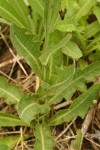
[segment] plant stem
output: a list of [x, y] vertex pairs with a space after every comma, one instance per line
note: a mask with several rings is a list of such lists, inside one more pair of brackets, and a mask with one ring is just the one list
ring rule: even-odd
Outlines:
[[48, 18], [45, 18], [46, 23], [45, 30], [45, 41], [44, 50], [47, 50], [49, 41], [50, 28], [51, 14], [51, 10], [52, 0], [50, 0], [48, 5], [47, 3], [45, 6], [45, 7], [48, 6], [48, 11], [47, 13], [46, 11], [47, 15], [46, 17]]

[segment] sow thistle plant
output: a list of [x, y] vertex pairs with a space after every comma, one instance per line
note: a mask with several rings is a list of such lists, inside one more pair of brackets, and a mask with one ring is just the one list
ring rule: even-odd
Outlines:
[[[21, 92], [18, 86], [8, 83], [6, 78], [0, 76], [0, 97], [4, 98], [7, 104], [14, 104], [16, 109], [18, 113], [18, 116], [6, 113], [0, 113], [0, 126], [3, 127], [20, 126], [24, 126], [29, 127], [33, 129], [36, 140], [35, 139], [34, 150], [52, 150], [56, 143], [51, 134], [51, 126], [59, 125], [65, 122], [69, 122], [78, 117], [84, 118], [85, 115], [90, 107], [92, 107], [94, 99], [98, 100], [99, 93], [100, 89], [100, 84], [93, 84], [97, 77], [100, 76], [100, 2], [97, 0], [79, 0], [81, 1], [73, 0], [27, 0], [27, 4], [24, 0], [0, 0], [0, 22], [10, 25], [10, 37], [13, 45], [16, 50], [18, 55], [23, 58], [31, 68], [36, 75], [39, 80], [39, 87], [33, 95], [26, 93]], [[75, 99], [68, 109], [59, 110], [54, 113], [56, 114], [50, 115], [53, 106], [62, 102], [62, 98], [69, 102], [77, 90], [82, 93]], [[14, 144], [9, 145], [9, 144], [6, 138], [10, 139], [14, 137], [7, 137], [4, 139], [0, 139], [0, 147], [6, 147], [6, 149], [12, 149], [11, 145], [15, 145], [19, 137], [15, 136]], [[90, 16], [95, 16], [95, 18], [92, 22], [89, 22]], [[87, 88], [87, 84], [91, 82], [93, 83], [92, 87]], [[31, 11], [28, 10], [31, 8]]]

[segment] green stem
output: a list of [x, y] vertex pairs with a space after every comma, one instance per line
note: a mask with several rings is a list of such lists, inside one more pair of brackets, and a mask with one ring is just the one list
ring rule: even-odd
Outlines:
[[51, 16], [51, 10], [52, 0], [50, 0], [48, 8], [48, 13], [47, 11], [48, 14], [46, 20], [47, 18], [46, 22], [45, 33], [45, 41], [44, 50], [47, 50], [49, 41], [50, 30], [50, 26]]
[[46, 66], [43, 65], [43, 79], [45, 82], [46, 78]]
[[[44, 22], [45, 26], [45, 37], [44, 50], [45, 52], [48, 48], [49, 40], [50, 30], [51, 16], [51, 12], [52, 14], [51, 10], [52, 0], [50, 0], [48, 5], [48, 3], [46, 3], [45, 7], [49, 6], [48, 7], [48, 9], [46, 19], [45, 17], [46, 25]], [[47, 66], [43, 66], [43, 80], [46, 80], [46, 70]], [[46, 7], [45, 9], [47, 9]]]

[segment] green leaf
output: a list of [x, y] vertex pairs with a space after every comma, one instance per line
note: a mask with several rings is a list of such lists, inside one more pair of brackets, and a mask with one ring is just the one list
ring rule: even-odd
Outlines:
[[56, 29], [62, 32], [69, 32], [76, 31], [77, 27], [77, 24], [74, 19], [64, 19], [66, 20], [58, 21], [55, 25], [55, 29]]
[[88, 109], [92, 106], [93, 102], [93, 100], [97, 98], [100, 90], [100, 85], [95, 85], [93, 86], [86, 92], [81, 95], [77, 98], [76, 98], [72, 104], [69, 109], [65, 109], [58, 112], [52, 117], [50, 121], [49, 120], [50, 125], [56, 125], [60, 124], [64, 122], [69, 122], [75, 118], [79, 116], [83, 118], [85, 115]]
[[28, 28], [29, 30], [30, 28], [30, 26], [28, 18], [29, 14], [28, 9], [24, 2], [24, 0], [16, 1], [18, 0], [8, 0], [9, 5], [13, 8], [16, 13], [16, 15], [17, 13], [20, 18], [21, 16], [21, 21], [23, 22], [24, 26]]
[[18, 109], [19, 117], [25, 122], [29, 124], [31, 120], [33, 120], [36, 116], [36, 115], [40, 113], [40, 106], [37, 102], [36, 99], [37, 101], [37, 97], [36, 96], [32, 97], [34, 96], [30, 97], [32, 96], [26, 96], [24, 97], [20, 100], [20, 101], [18, 105]]
[[4, 144], [0, 144], [0, 150], [9, 150], [8, 146]]
[[[53, 74], [55, 73], [56, 69], [56, 67], [61, 67], [61, 65], [63, 62], [63, 54], [60, 50], [59, 52], [56, 52], [51, 58], [49, 62], [48, 61], [50, 71], [49, 78], [51, 79]], [[54, 68], [54, 66], [55, 66], [55, 67]], [[48, 82], [48, 81], [47, 80], [47, 82]]]
[[52, 32], [54, 30], [54, 26], [57, 21], [60, 17], [59, 16], [59, 11], [58, 11], [60, 7], [60, 0], [56, 0], [58, 1], [54, 0], [53, 4], [52, 5], [52, 10], [51, 8], [52, 11], [50, 25], [50, 31]]
[[44, 4], [44, 29], [47, 35], [47, 32], [49, 32], [50, 27], [51, 15], [52, 11], [51, 6], [54, 1], [51, 2], [51, 0], [46, 0]]
[[6, 20], [11, 21], [9, 22], [14, 23], [21, 27], [25, 27], [25, 23], [24, 23], [22, 18], [20, 14], [19, 16], [16, 11], [17, 10], [13, 8], [7, 0], [0, 0], [0, 16]]
[[0, 125], [1, 127], [14, 126], [29, 126], [23, 122], [19, 119], [19, 117], [9, 114], [5, 113], [0, 113]]
[[94, 21], [94, 22], [88, 25], [85, 29], [85, 37], [88, 38], [92, 37], [93, 36], [100, 31], [100, 23], [99, 25], [98, 21]]
[[0, 137], [0, 150], [4, 150], [5, 149], [1, 149], [2, 144], [3, 145], [6, 145], [5, 150], [7, 150], [6, 148], [7, 146], [8, 150], [9, 150], [13, 149], [14, 147], [17, 143], [20, 137], [21, 136], [9, 136], [1, 138]]
[[43, 0], [28, 0], [28, 1], [30, 8], [30, 19], [29, 17], [31, 28], [33, 33], [37, 34], [39, 31], [39, 35], [40, 37], [43, 35], [40, 35], [44, 33], [42, 32], [43, 28], [43, 25], [42, 27], [44, 16], [43, 17], [44, 13], [44, 4]]
[[72, 7], [74, 2], [74, 0], [62, 0], [61, 3], [62, 10], [65, 11], [63, 10], [67, 8], [68, 9]]
[[[63, 55], [62, 51], [58, 51], [53, 55], [52, 55], [48, 63], [50, 71], [49, 78], [50, 78], [55, 71], [55, 67], [53, 66], [61, 67], [61, 66], [63, 62]], [[50, 47], [58, 43], [61, 39], [61, 32], [60, 32], [56, 30], [50, 34], [49, 39], [49, 45]]]
[[80, 129], [77, 131], [77, 135], [76, 139], [71, 142], [71, 147], [75, 150], [81, 150], [82, 143], [83, 139], [83, 135], [81, 130]]
[[39, 51], [40, 46], [40, 42], [37, 40], [37, 36], [32, 34], [29, 34], [27, 30], [20, 28], [16, 27], [18, 26], [13, 25], [11, 28], [11, 39], [14, 46], [17, 50], [17, 52], [20, 56], [24, 56], [23, 57], [26, 61], [31, 67], [35, 73], [40, 76], [41, 74], [41, 67], [39, 63], [38, 58], [41, 54], [40, 49]]
[[23, 95], [19, 89], [19, 87], [13, 84], [10, 84], [8, 83], [6, 78], [2, 77], [0, 77], [0, 97], [6, 98], [5, 99], [5, 101], [10, 104], [10, 103], [15, 104], [19, 102], [22, 96]]
[[42, 17], [43, 17], [44, 12], [44, 8], [42, 0], [28, 0], [28, 2], [32, 8], [32, 10], [36, 12]]
[[93, 10], [94, 14], [96, 17], [100, 25], [100, 7], [96, 6], [95, 6]]
[[[76, 90], [77, 88], [80, 92], [82, 90], [81, 87], [81, 86], [84, 87], [85, 81], [89, 82], [90, 81], [94, 81], [96, 77], [100, 76], [100, 61], [98, 61], [94, 63], [90, 65], [89, 65], [82, 70], [76, 69], [76, 73], [75, 74], [73, 80], [69, 80], [69, 82], [65, 82], [63, 81], [64, 84], [62, 84], [61, 88], [58, 90], [57, 91], [49, 100], [49, 104], [56, 104], [56, 102], [60, 102], [63, 98], [66, 98], [68, 101], [70, 97], [71, 99], [71, 97]], [[46, 92], [49, 93], [49, 90]], [[52, 92], [54, 90], [53, 88]], [[55, 86], [56, 88], [56, 85]]]
[[75, 17], [75, 21], [76, 19], [77, 21], [81, 19], [83, 16], [87, 15], [90, 10], [97, 2], [96, 0], [80, 0], [79, 3], [80, 4], [80, 8]]
[[31, 121], [35, 119], [37, 115], [43, 113], [43, 114], [49, 111], [50, 111], [50, 109], [48, 105], [44, 104], [45, 105], [41, 105], [38, 103], [39, 99], [38, 101], [39, 98], [35, 95], [33, 96], [26, 96], [21, 99], [18, 105], [18, 110], [19, 116], [22, 120], [28, 124], [30, 124]]
[[[57, 93], [61, 93], [61, 92], [66, 86], [66, 85], [70, 83], [74, 75], [75, 68], [73, 67], [75, 66], [72, 66], [68, 67], [66, 69], [62, 69], [56, 68], [57, 73], [57, 77], [58, 75], [60, 79], [59, 83], [56, 84], [50, 87], [48, 91], [49, 91], [50, 95], [56, 95]], [[53, 102], [57, 103], [57, 100], [59, 99], [57, 99]], [[60, 99], [60, 94], [59, 97]], [[50, 101], [51, 103], [51, 100]]]
[[57, 51], [58, 50], [64, 46], [71, 38], [71, 34], [68, 34], [67, 36], [58, 43], [52, 47], [44, 51], [45, 52], [41, 55], [43, 56], [40, 56], [40, 60], [43, 65], [47, 65], [48, 62], [51, 56], [55, 54]]
[[77, 150], [81, 150], [83, 138], [83, 135], [81, 130], [78, 130], [77, 133], [77, 137], [75, 141], [75, 146], [76, 150], [79, 149]]
[[43, 19], [44, 27], [45, 39], [44, 50], [47, 51], [49, 42], [49, 39], [50, 33], [54, 31], [54, 25], [59, 16], [58, 13], [59, 15], [59, 10], [58, 12], [59, 8], [60, 2], [59, 0], [57, 1], [51, 0], [53, 1], [49, 0], [46, 0], [44, 10], [44, 21]]
[[62, 52], [68, 56], [74, 59], [80, 59], [78, 58], [82, 57], [82, 53], [77, 44], [71, 41], [69, 41], [63, 48]]
[[35, 134], [36, 141], [35, 142], [35, 150], [41, 150], [39, 149], [44, 150], [53, 150], [53, 148], [55, 144], [54, 140], [52, 139], [51, 134], [50, 127], [45, 123], [41, 124], [37, 124], [35, 130], [34, 134]]
[[82, 73], [84, 74], [82, 75], [84, 78], [84, 80], [88, 82], [95, 81], [96, 77], [100, 76], [100, 69], [99, 71], [100, 67], [100, 61], [97, 61], [93, 63], [84, 68]]
[[90, 61], [95, 61], [100, 60], [100, 51], [99, 51], [95, 52], [95, 53], [90, 55], [89, 58]]

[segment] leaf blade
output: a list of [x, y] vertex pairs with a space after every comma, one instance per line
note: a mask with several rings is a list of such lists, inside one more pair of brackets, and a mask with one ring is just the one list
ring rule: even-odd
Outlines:
[[36, 139], [35, 146], [35, 150], [41, 150], [39, 149], [44, 150], [52, 150], [55, 144], [54, 140], [52, 139], [51, 134], [50, 127], [45, 123], [41, 124], [37, 124], [35, 130], [35, 135]]
[[[2, 145], [6, 145], [7, 146], [9, 150], [13, 149], [14, 147], [17, 143], [20, 137], [21, 136], [15, 135], [17, 136], [9, 136], [2, 138], [0, 138], [0, 146], [2, 143]], [[1, 149], [1, 146], [0, 147]], [[4, 149], [3, 148], [3, 150], [4, 150]]]
[[56, 115], [53, 116], [53, 118], [51, 118], [50, 123], [50, 125], [56, 125], [60, 124], [64, 122], [69, 122], [75, 118], [75, 117], [79, 116], [83, 118], [87, 111], [89, 107], [91, 107], [93, 99], [96, 99], [98, 96], [100, 89], [100, 85], [95, 85], [92, 87], [86, 92], [81, 95], [77, 98], [75, 100], [67, 111], [66, 109], [64, 110], [59, 111]]
[[39, 104], [39, 99], [37, 95], [33, 95], [35, 96], [24, 96], [20, 101], [18, 105], [18, 112], [19, 116], [22, 120], [28, 124], [30, 124], [31, 121], [35, 119], [37, 115], [42, 114], [44, 114], [50, 111], [50, 109], [48, 104]]
[[22, 22], [21, 18], [9, 4], [8, 2], [4, 0], [0, 0], [0, 16], [5, 19], [11, 21], [9, 22], [15, 23], [20, 26], [23, 27], [25, 27], [24, 23]]
[[13, 7], [13, 8], [18, 15], [19, 16], [20, 16], [23, 23], [25, 27], [29, 29], [30, 25], [29, 24], [28, 15], [29, 15], [27, 6], [25, 4], [23, 0], [21, 1], [12, 0], [8, 0], [10, 6]]
[[22, 56], [31, 67], [36, 74], [40, 76], [41, 72], [41, 68], [40, 64], [38, 60], [38, 58], [41, 54], [40, 49], [39, 51], [40, 46], [40, 42], [38, 41], [37, 40], [37, 36], [36, 36], [32, 34], [28, 34], [27, 31], [27, 30], [16, 27], [18, 26], [13, 25], [11, 29], [11, 39], [13, 43], [13, 44], [16, 48], [19, 55]]
[[70, 40], [67, 44], [67, 45], [64, 46], [63, 50], [62, 50], [64, 54], [74, 59], [80, 59], [78, 58], [82, 57], [82, 53], [77, 44], [71, 41]]
[[100, 7], [96, 6], [95, 6], [93, 10], [94, 13], [100, 25], [100, 15], [99, 17], [100, 11]]
[[56, 29], [62, 32], [69, 32], [76, 31], [77, 27], [77, 23], [72, 19], [64, 19], [66, 20], [58, 21], [55, 25], [55, 29]]
[[81, 2], [82, 4], [80, 8], [75, 17], [76, 20], [78, 21], [79, 20], [89, 12], [92, 7], [96, 4], [96, 0], [81, 0], [80, 4]]
[[14, 104], [18, 103], [22, 96], [23, 95], [20, 91], [18, 86], [12, 84], [8, 84], [7, 79], [3, 77], [0, 77], [0, 96], [4, 98], [6, 99], [4, 100], [8, 103], [10, 103]]
[[28, 2], [31, 6], [33, 10], [37, 12], [42, 18], [43, 16], [44, 11], [43, 2], [40, 0], [28, 0]]
[[0, 113], [0, 125], [1, 127], [14, 126], [29, 126], [23, 122], [19, 119], [19, 117], [6, 113]]
[[71, 34], [68, 34], [65, 38], [60, 41], [59, 43], [45, 51], [42, 55], [41, 57], [40, 55], [40, 60], [43, 65], [47, 65], [48, 62], [50, 58], [54, 53], [65, 45], [71, 38]]
[[[88, 82], [90, 81], [94, 81], [96, 77], [100, 76], [100, 61], [98, 61], [96, 62], [91, 64], [86, 67], [82, 70], [76, 72], [74, 77], [73, 80], [72, 80], [68, 83], [64, 82], [66, 83], [63, 88], [62, 88], [52, 96], [49, 100], [49, 104], [56, 104], [56, 101], [59, 102], [64, 98], [66, 98], [68, 101], [69, 97], [71, 97], [73, 95], [77, 88], [78, 88], [79, 91], [81, 89], [77, 86], [81, 85], [80, 86], [82, 85], [83, 87], [84, 81]], [[65, 96], [68, 95], [67, 97]]]
[[18, 105], [18, 109], [19, 117], [25, 122], [29, 124], [31, 121], [32, 120], [36, 117], [36, 115], [40, 113], [40, 106], [36, 101], [37, 97], [36, 96], [32, 97], [34, 96], [30, 97], [32, 96], [26, 96], [24, 97], [20, 100], [20, 101]]

